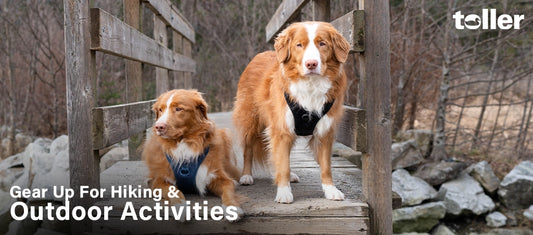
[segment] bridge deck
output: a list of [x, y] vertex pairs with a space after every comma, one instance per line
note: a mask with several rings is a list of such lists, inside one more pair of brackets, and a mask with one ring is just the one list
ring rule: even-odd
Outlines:
[[[368, 221], [368, 205], [361, 200], [361, 171], [355, 165], [341, 157], [332, 157], [333, 177], [338, 188], [345, 193], [347, 200], [343, 201], [331, 201], [324, 198], [321, 188], [319, 168], [303, 141], [298, 141], [291, 154], [291, 168], [300, 178], [300, 183], [290, 184], [294, 195], [294, 204], [279, 204], [273, 201], [276, 193], [271, 179], [268, 175], [255, 179], [255, 184], [250, 186], [237, 186], [237, 192], [245, 197], [242, 207], [245, 212], [244, 218], [238, 222], [232, 223], [225, 221], [197, 221], [181, 222], [173, 220], [165, 221], [135, 221], [127, 219], [121, 222], [120, 218], [126, 199], [105, 199], [97, 203], [101, 206], [114, 206], [109, 219], [94, 225], [95, 232], [110, 233], [129, 233], [134, 234], [205, 233], [240, 233], [283, 234], [299, 233], [316, 234], [366, 234]], [[145, 185], [147, 170], [143, 162], [137, 161], [124, 161], [116, 164], [101, 174], [101, 186], [108, 188], [112, 185]], [[210, 113], [210, 118], [216, 122], [218, 127], [224, 127], [232, 129], [230, 113]], [[191, 203], [198, 202], [203, 206], [203, 201], [207, 199], [209, 207], [221, 204], [220, 198], [209, 195], [202, 198], [195, 195], [184, 195]], [[151, 199], [127, 199], [134, 204], [137, 209], [141, 206], [152, 206], [156, 203]], [[238, 156], [242, 156], [242, 152], [236, 145], [235, 150]]]

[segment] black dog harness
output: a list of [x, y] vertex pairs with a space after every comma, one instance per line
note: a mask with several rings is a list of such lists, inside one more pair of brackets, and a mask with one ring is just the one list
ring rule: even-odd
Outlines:
[[317, 124], [322, 117], [330, 110], [332, 106], [335, 101], [334, 99], [331, 101], [324, 104], [322, 111], [320, 115], [315, 112], [310, 112], [304, 108], [298, 103], [291, 100], [289, 95], [285, 92], [285, 99], [292, 113], [294, 118], [295, 130], [296, 135], [301, 136], [305, 136], [312, 135]]
[[186, 193], [199, 193], [196, 183], [196, 175], [199, 167], [202, 163], [206, 157], [209, 151], [209, 147], [207, 147], [202, 154], [198, 156], [196, 160], [185, 162], [180, 164], [176, 164], [171, 156], [165, 153], [165, 157], [166, 157], [169, 163], [172, 168], [175, 178], [177, 187], [181, 192]]

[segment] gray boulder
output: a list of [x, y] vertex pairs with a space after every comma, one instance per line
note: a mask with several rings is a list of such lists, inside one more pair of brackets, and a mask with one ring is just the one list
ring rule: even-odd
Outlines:
[[507, 221], [507, 217], [501, 213], [496, 211], [497, 212], [493, 212], [487, 215], [485, 218], [486, 221], [488, 226], [493, 227], [500, 227], [505, 226]]
[[525, 228], [509, 229], [497, 228], [499, 229], [494, 229], [489, 231], [486, 233], [479, 234], [477, 233], [471, 233], [468, 235], [533, 235], [533, 231], [529, 229]]
[[416, 145], [423, 157], [425, 157], [429, 155], [431, 151], [431, 147], [433, 138], [433, 134], [431, 130], [426, 130], [410, 129], [412, 130], [400, 131], [396, 137], [402, 141], [405, 141], [410, 139], [414, 139], [416, 143]]
[[23, 175], [24, 171], [24, 168], [20, 167], [15, 167], [17, 168], [11, 168], [3, 170], [0, 170], [0, 190], [9, 191], [9, 190], [13, 184], [19, 177]]
[[22, 167], [23, 165], [23, 160], [24, 156], [23, 153], [20, 153], [13, 155], [5, 159], [0, 161], [0, 171], [3, 170], [5, 170], [10, 168], [19, 166]]
[[354, 164], [359, 168], [363, 167], [362, 166], [362, 162], [361, 161], [362, 157], [362, 153], [354, 150], [349, 147], [348, 147], [343, 144], [336, 142], [333, 144], [332, 151], [332, 156], [335, 157], [342, 157], [346, 159]]
[[398, 169], [392, 173], [392, 191], [396, 192], [402, 199], [402, 205], [406, 205], [410, 206], [419, 204], [423, 201], [429, 199], [435, 198], [438, 192], [430, 185], [423, 180], [417, 177], [411, 176], [406, 170], [402, 169]]
[[[38, 174], [35, 174], [31, 187], [34, 188], [48, 188], [49, 192], [53, 191], [53, 186], [62, 186], [69, 187], [70, 183], [69, 163], [68, 146], [68, 137], [64, 135], [57, 138], [50, 144], [50, 153], [52, 164], [51, 168], [46, 172]], [[51, 194], [46, 194], [50, 200], [59, 200], [55, 198], [52, 198], [53, 194], [49, 193]]]
[[455, 233], [449, 228], [445, 225], [443, 224], [441, 224], [435, 228], [432, 233], [432, 235], [455, 235]]
[[500, 199], [505, 206], [510, 209], [519, 209], [526, 208], [532, 204], [533, 204], [533, 162], [529, 161], [523, 161], [515, 167], [505, 176], [500, 185], [498, 192]]
[[467, 215], [472, 213], [478, 215], [486, 213], [494, 209], [495, 205], [491, 198], [484, 193], [483, 189], [477, 181], [467, 174], [463, 174], [456, 179], [442, 184], [439, 190], [437, 198], [443, 201], [446, 206], [447, 213], [454, 215]]
[[438, 223], [440, 219], [444, 218], [446, 212], [446, 208], [443, 202], [434, 202], [411, 207], [406, 207], [394, 210], [393, 213], [393, 229], [394, 233], [417, 232], [428, 232]]
[[10, 222], [11, 224], [12, 219], [10, 214], [10, 210], [11, 204], [15, 202], [16, 200], [10, 196], [11, 195], [7, 192], [2, 190], [0, 190], [0, 234], [5, 234], [8, 230]]
[[532, 220], [533, 222], [533, 205], [530, 206], [530, 207], [523, 212], [523, 215], [530, 220]]
[[437, 186], [447, 181], [454, 179], [458, 176], [461, 171], [465, 169], [467, 165], [462, 162], [447, 162], [441, 161], [443, 162], [433, 162], [427, 163], [423, 165], [418, 168], [414, 175], [421, 178], [430, 184], [430, 185]]
[[393, 170], [401, 168], [406, 168], [420, 164], [424, 160], [418, 149], [417, 150], [416, 142], [414, 139], [406, 141], [392, 144], [391, 148], [392, 168]]
[[129, 155], [128, 148], [127, 146], [125, 147], [116, 147], [112, 149], [103, 156], [100, 161], [100, 172], [102, 172], [106, 169], [110, 167], [117, 162], [120, 161], [129, 160]]
[[471, 171], [469, 173], [473, 178], [477, 180], [488, 193], [491, 194], [495, 193], [498, 188], [500, 184], [500, 180], [494, 173], [490, 165], [487, 161], [483, 161], [476, 164], [475, 164], [471, 167]]

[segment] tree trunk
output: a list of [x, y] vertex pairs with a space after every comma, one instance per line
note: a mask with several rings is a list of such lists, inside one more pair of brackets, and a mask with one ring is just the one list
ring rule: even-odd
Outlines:
[[11, 40], [11, 33], [7, 21], [4, 21], [4, 24], [6, 36], [6, 51], [8, 52], [6, 57], [7, 67], [7, 74], [10, 81], [10, 97], [9, 120], [9, 132], [8, 137], [10, 141], [9, 149], [10, 150], [6, 152], [8, 157], [15, 154], [16, 132], [16, 128], [17, 128], [15, 119], [17, 103], [16, 105], [16, 87], [15, 82], [14, 67], [12, 59], [13, 51]]
[[394, 138], [402, 127], [404, 122], [404, 115], [406, 102], [405, 101], [405, 97], [404, 91], [406, 80], [406, 71], [408, 64], [408, 53], [406, 53], [407, 49], [407, 25], [409, 17], [409, 10], [410, 8], [408, 0], [404, 1], [404, 12], [401, 32], [402, 38], [402, 45], [401, 49], [402, 53], [402, 65], [401, 69], [398, 83], [397, 88], [397, 98], [395, 108], [394, 118], [392, 130], [392, 135]]

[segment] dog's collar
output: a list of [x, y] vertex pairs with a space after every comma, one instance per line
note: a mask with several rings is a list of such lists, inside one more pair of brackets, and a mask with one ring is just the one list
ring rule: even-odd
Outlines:
[[202, 163], [206, 157], [209, 151], [209, 147], [207, 147], [202, 154], [198, 156], [195, 160], [184, 162], [179, 164], [175, 163], [173, 158], [169, 155], [165, 153], [165, 157], [166, 157], [173, 171], [175, 177], [176, 183], [177, 188], [184, 193], [199, 193], [196, 183], [196, 175], [199, 167]]
[[285, 92], [284, 94], [286, 102], [288, 105], [293, 115], [295, 127], [294, 130], [297, 136], [305, 136], [312, 135], [317, 124], [322, 117], [330, 110], [332, 106], [335, 101], [335, 98], [331, 101], [324, 104], [321, 114], [317, 114], [316, 112], [310, 112], [304, 108], [298, 103], [291, 100], [289, 95]]

